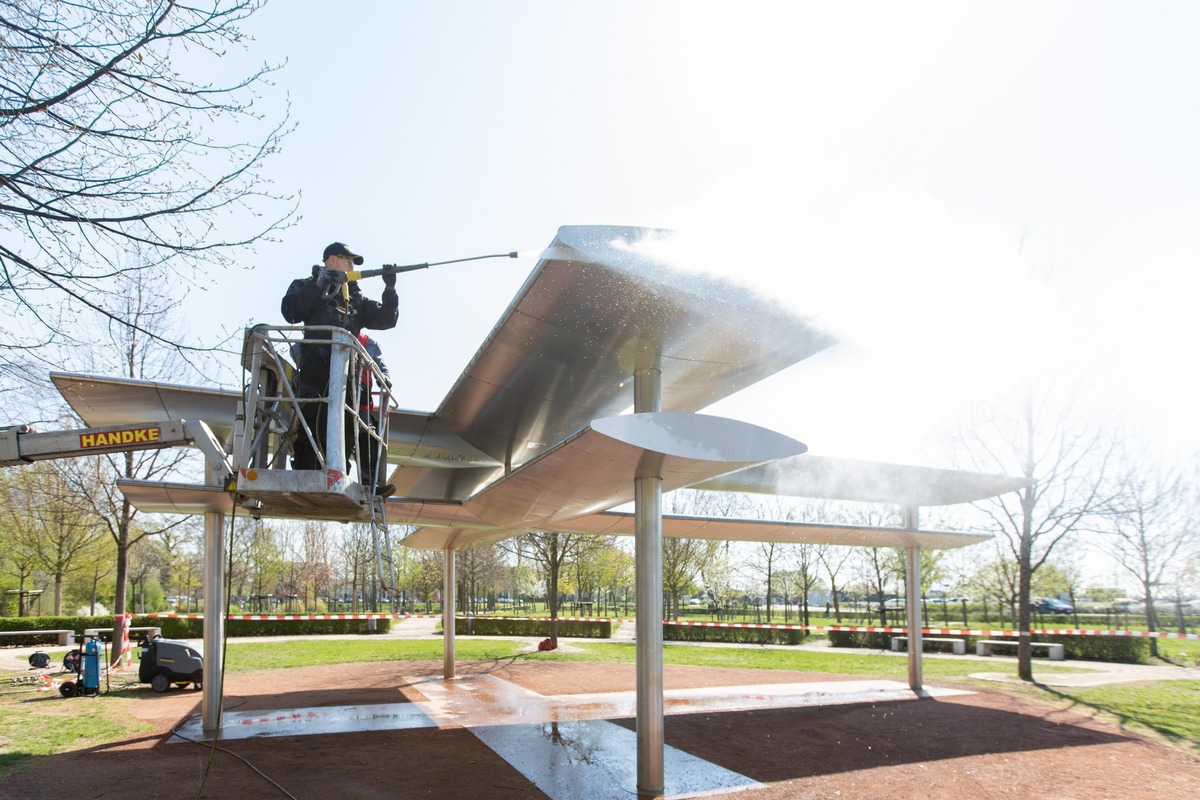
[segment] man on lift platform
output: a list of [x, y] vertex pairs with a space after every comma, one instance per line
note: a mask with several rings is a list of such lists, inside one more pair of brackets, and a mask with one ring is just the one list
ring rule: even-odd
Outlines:
[[[396, 274], [383, 274], [385, 286], [380, 303], [363, 296], [357, 281], [347, 281], [346, 273], [364, 262], [363, 257], [353, 252], [343, 242], [334, 242], [324, 249], [322, 266], [314, 266], [310, 277], [293, 280], [281, 302], [281, 314], [292, 325], [341, 327], [357, 337], [364, 328], [383, 330], [394, 328], [398, 319], [398, 296], [395, 288]], [[298, 362], [299, 372], [293, 384], [297, 397], [312, 398], [325, 397], [328, 392], [330, 346], [318, 344], [301, 345]], [[299, 470], [318, 469], [320, 464], [307, 436], [296, 436], [292, 467]], [[326, 404], [304, 403], [302, 413], [311, 430], [323, 441], [327, 414]], [[352, 452], [355, 426], [349, 414], [346, 424], [346, 453]], [[395, 491], [389, 483], [375, 486], [375, 493], [386, 497]], [[305, 336], [309, 339], [331, 339], [328, 331], [313, 331]], [[385, 479], [386, 471], [380, 470], [380, 482]], [[360, 475], [360, 481], [366, 482], [366, 477]]]

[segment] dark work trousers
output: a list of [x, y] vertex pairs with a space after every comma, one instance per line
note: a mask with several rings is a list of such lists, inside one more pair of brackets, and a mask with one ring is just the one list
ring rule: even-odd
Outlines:
[[[358, 417], [364, 427], [358, 432], [358, 464], [360, 476], [360, 483], [367, 486], [382, 487], [387, 484], [387, 441], [382, 435], [377, 412], [373, 414], [367, 407], [361, 407]], [[375, 474], [376, 463], [381, 464], [379, 474]], [[373, 431], [380, 439], [371, 436], [367, 429]], [[376, 461], [377, 450], [380, 458]]]
[[[364, 408], [356, 417], [347, 410], [344, 422], [344, 443], [346, 464], [341, 465], [327, 464], [327, 468], [347, 470], [354, 456], [354, 433], [358, 429], [358, 454], [359, 483], [373, 488], [387, 483], [386, 439], [382, 441], [382, 457], [379, 462], [382, 466], [379, 476], [375, 475], [376, 454], [381, 444], [364, 429], [359, 430], [356, 425], [356, 420], [380, 434], [377, 416]], [[317, 441], [318, 448], [324, 449], [328, 409], [326, 403], [306, 403], [303, 407], [302, 414]], [[294, 442], [292, 468], [298, 470], [312, 470], [319, 469], [318, 457], [303, 431], [298, 431]]]

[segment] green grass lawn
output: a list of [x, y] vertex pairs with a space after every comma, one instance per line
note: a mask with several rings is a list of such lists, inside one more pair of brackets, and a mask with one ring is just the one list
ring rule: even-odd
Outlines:
[[11, 675], [0, 675], [4, 682], [0, 691], [0, 779], [32, 758], [83, 749], [126, 738], [151, 729], [149, 725], [138, 720], [129, 713], [129, 705], [137, 700], [133, 697], [114, 694], [93, 697], [64, 699], [57, 691], [39, 692], [7, 684]]
[[1200, 681], [1164, 681], [1142, 684], [1128, 683], [1082, 689], [1059, 689], [1047, 693], [1077, 705], [1081, 705], [1098, 712], [1104, 717], [1117, 722], [1123, 727], [1152, 732], [1172, 742], [1184, 745], [1195, 753], [1200, 751]]
[[[32, 758], [81, 749], [136, 735], [149, 728], [129, 714], [129, 707], [150, 688], [127, 684], [99, 697], [64, 699], [56, 692], [37, 692], [8, 682], [21, 672], [0, 672], [0, 779]], [[1195, 753], [1200, 753], [1200, 681], [1169, 681], [1064, 691], [1035, 686], [976, 682], [968, 677], [973, 671], [1016, 672], [1015, 662], [1007, 660], [982, 665], [972, 660], [926, 658], [923, 666], [926, 680], [975, 685], [997, 691], [1010, 691], [1087, 711], [1093, 711], [1126, 727], [1156, 734]], [[380, 639], [334, 640], [312, 638], [282, 642], [233, 642], [227, 647], [226, 668], [231, 673], [286, 669], [320, 665], [391, 661], [442, 660], [441, 639], [417, 640]], [[735, 647], [701, 647], [667, 644], [664, 648], [664, 664], [817, 672], [906, 680], [907, 659], [885, 654]], [[620, 643], [588, 643], [578, 645], [580, 652], [526, 653], [524, 641], [459, 638], [455, 644], [458, 661], [512, 660], [620, 663], [634, 663], [635, 645]], [[1035, 674], [1075, 669], [1035, 662]]]

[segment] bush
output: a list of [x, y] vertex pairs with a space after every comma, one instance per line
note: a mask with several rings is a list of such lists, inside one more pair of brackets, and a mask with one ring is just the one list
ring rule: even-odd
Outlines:
[[[226, 635], [240, 637], [303, 635], [369, 634], [369, 620], [363, 619], [337, 620], [226, 620]], [[203, 619], [135, 617], [131, 626], [158, 626], [162, 628], [163, 639], [197, 639], [203, 637]], [[375, 634], [389, 632], [393, 620], [377, 618]]]
[[663, 641], [694, 641], [759, 644], [794, 645], [801, 643], [809, 638], [807, 631], [791, 629], [681, 625], [667, 622], [663, 627]]
[[[550, 636], [550, 620], [546, 618], [539, 619], [471, 618], [455, 617], [455, 635], [524, 636]], [[558, 636], [574, 638], [611, 638], [613, 629], [612, 620], [593, 621], [571, 620], [558, 620]]]
[[[1036, 635], [1032, 641], [1063, 644], [1066, 657], [1070, 659], [1088, 660], [1118, 663], [1145, 663], [1148, 652], [1147, 639], [1140, 637], [1093, 636], [1070, 635]], [[889, 650], [892, 637], [903, 634], [830, 631], [829, 635], [832, 646]], [[968, 652], [972, 652], [976, 642], [980, 637], [961, 637], [966, 639]]]
[[1145, 663], [1148, 655], [1148, 639], [1141, 637], [1090, 636], [1067, 636], [1039, 635], [1034, 637], [1034, 641], [1057, 643], [1063, 643], [1066, 657], [1070, 659], [1088, 660], [1119, 663]]
[[[47, 616], [27, 617], [0, 617], [0, 631], [49, 630], [72, 630], [82, 632], [82, 627], [78, 627], [80, 617], [55, 617]], [[8, 636], [0, 637], [0, 646], [26, 646], [57, 645], [58, 640], [56, 635], [32, 635], [26, 636]]]
[[[228, 636], [261, 636], [347, 634], [368, 634], [369, 620], [227, 620], [226, 627]], [[0, 618], [0, 631], [69, 629], [78, 634], [91, 627], [109, 631], [113, 626], [113, 616], [32, 617]], [[163, 639], [198, 639], [203, 637], [203, 619], [161, 618], [134, 615], [130, 627], [161, 627]], [[55, 637], [44, 635], [31, 637], [7, 636], [0, 640], [0, 644], [27, 646], [58, 643]], [[376, 619], [376, 633], [384, 633], [390, 630], [392, 619]], [[136, 631], [130, 638], [136, 644], [137, 635]]]
[[890, 650], [890, 640], [899, 634], [872, 632], [828, 631], [831, 646], [836, 647]]

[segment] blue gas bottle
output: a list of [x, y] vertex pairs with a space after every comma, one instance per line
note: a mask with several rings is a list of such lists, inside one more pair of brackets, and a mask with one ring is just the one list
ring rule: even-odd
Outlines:
[[101, 648], [99, 641], [94, 638], [88, 640], [84, 645], [82, 658], [83, 672], [82, 681], [84, 694], [98, 694], [100, 682]]

